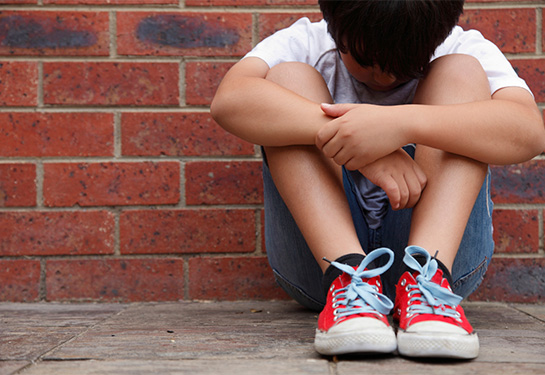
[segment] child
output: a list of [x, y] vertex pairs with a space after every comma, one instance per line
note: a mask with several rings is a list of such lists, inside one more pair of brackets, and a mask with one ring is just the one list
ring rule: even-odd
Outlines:
[[[476, 358], [480, 346], [477, 337], [458, 303], [478, 287], [493, 253], [489, 164], [510, 164], [529, 160], [545, 148], [545, 134], [541, 116], [526, 84], [518, 77], [499, 50], [475, 31], [466, 32], [455, 26], [463, 9], [463, 1], [405, 0], [318, 1], [325, 20], [314, 24], [305, 18], [261, 42], [226, 74], [211, 105], [211, 113], [221, 126], [243, 139], [264, 146], [265, 230], [267, 253], [278, 283], [300, 304], [321, 311], [314, 341], [317, 352], [328, 355], [362, 352], [390, 353], [397, 349], [401, 355], [420, 357]], [[391, 313], [398, 326], [397, 337], [386, 316]]]

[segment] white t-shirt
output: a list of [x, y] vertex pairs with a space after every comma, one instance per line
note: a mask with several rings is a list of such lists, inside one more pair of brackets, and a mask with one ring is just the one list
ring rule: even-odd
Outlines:
[[[335, 103], [366, 103], [386, 105], [393, 105], [411, 103], [419, 80], [412, 80], [388, 92], [373, 91], [350, 75], [337, 51], [336, 44], [327, 31], [327, 23], [323, 20], [312, 24], [308, 18], [302, 18], [289, 27], [279, 31], [262, 41], [244, 57], [259, 57], [271, 67], [283, 62], [302, 62], [312, 66], [322, 74]], [[432, 59], [451, 54], [463, 54], [470, 55], [478, 59], [487, 75], [492, 93], [504, 87], [521, 87], [531, 92], [524, 80], [518, 77], [509, 62], [498, 48], [492, 43], [484, 38], [480, 32], [474, 30], [466, 31], [457, 26], [440, 46], [436, 50]], [[388, 199], [383, 190], [373, 184], [357, 171], [347, 171], [358, 190], [356, 197], [370, 228], [378, 229], [388, 208]]]
[[[252, 56], [261, 58], [271, 67], [283, 62], [289, 62], [293, 61], [306, 63], [312, 66], [321, 73], [335, 102], [340, 103], [372, 103], [389, 105], [411, 103], [417, 81], [412, 81], [387, 93], [373, 91], [350, 75], [346, 69], [337, 51], [336, 44], [327, 31], [327, 23], [323, 20], [312, 24], [306, 17], [299, 20], [289, 27], [279, 31], [262, 41], [244, 57]], [[509, 62], [498, 48], [492, 43], [484, 38], [481, 33], [475, 30], [465, 31], [458, 25], [436, 50], [432, 60], [439, 57], [450, 54], [465, 54], [470, 55], [478, 59], [485, 71], [489, 79], [491, 93], [505, 87], [513, 86], [525, 88], [530, 91], [524, 80], [518, 77]]]

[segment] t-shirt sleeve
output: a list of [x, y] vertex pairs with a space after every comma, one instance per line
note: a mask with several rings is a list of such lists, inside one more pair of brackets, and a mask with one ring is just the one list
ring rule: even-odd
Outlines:
[[324, 20], [313, 24], [307, 17], [303, 17], [289, 27], [276, 32], [259, 43], [247, 54], [243, 57], [258, 57], [265, 61], [271, 68], [276, 65], [283, 62], [302, 62], [313, 66], [320, 57], [324, 50], [334, 47], [334, 43], [327, 33], [327, 26]]
[[519, 77], [507, 59], [495, 44], [485, 39], [479, 31], [473, 30], [465, 31], [457, 25], [452, 32], [442, 45], [438, 47], [433, 58], [434, 59], [444, 55], [453, 54], [463, 54], [470, 55], [478, 59], [487, 75], [489, 81], [491, 94], [502, 88], [509, 87], [521, 87], [532, 93], [525, 81]]

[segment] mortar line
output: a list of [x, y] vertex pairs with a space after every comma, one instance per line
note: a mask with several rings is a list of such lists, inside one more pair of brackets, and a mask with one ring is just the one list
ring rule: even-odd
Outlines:
[[543, 239], [544, 233], [544, 224], [543, 213], [543, 209], [539, 209], [541, 210], [538, 210], [538, 226], [539, 224], [538, 231], [538, 236], [539, 240], [538, 245], [538, 253], [541, 254], [545, 254], [544, 243], [544, 237]]
[[43, 108], [44, 106], [44, 88], [43, 61], [38, 61], [38, 77], [37, 98], [37, 104], [36, 108]]
[[46, 274], [46, 269], [47, 265], [46, 258], [40, 258], [40, 273], [39, 288], [38, 297], [39, 301], [47, 301], [47, 295]]
[[36, 207], [32, 208], [34, 209], [39, 209], [44, 207], [43, 197], [43, 193], [44, 173], [43, 164], [42, 160], [39, 159], [35, 161], [36, 175]]
[[114, 213], [114, 234], [113, 232], [114, 238], [114, 256], [121, 256], [120, 245], [120, 214], [121, 210], [120, 209], [116, 209]]
[[256, 232], [255, 237], [256, 244], [255, 245], [255, 254], [258, 255], [265, 255], [265, 253], [263, 247], [263, 235], [262, 237], [264, 223], [263, 223], [261, 214], [262, 210], [258, 208], [256, 208], [254, 212], [255, 212], [255, 228]]
[[109, 14], [109, 29], [110, 39], [109, 48], [110, 58], [118, 58], [117, 49], [117, 12], [115, 11], [110, 11]]
[[[119, 112], [115, 112], [113, 113], [114, 121], [114, 125], [113, 123], [114, 128], [113, 141], [114, 142], [113, 146], [114, 148], [113, 159], [118, 159], [122, 158], [122, 140], [121, 117], [121, 113]], [[85, 159], [88, 160], [88, 158]]]
[[186, 82], [185, 78], [186, 70], [186, 63], [183, 59], [179, 63], [179, 70], [178, 68], [179, 74], [179, 106], [182, 107], [187, 107], [186, 98]]
[[252, 12], [252, 48], [256, 46], [259, 41], [259, 14], [258, 12], [254, 12], [253, 14]]
[[185, 176], [185, 172], [186, 162], [180, 160], [180, 174], [179, 189], [180, 197], [179, 202], [177, 206], [177, 208], [182, 208], [184, 209], [188, 208], [186, 200], [186, 189]]
[[182, 262], [183, 272], [183, 280], [184, 278], [183, 292], [184, 300], [188, 301], [190, 300], [189, 283], [190, 282], [189, 275], [189, 258], [187, 257], [182, 257], [183, 263]]

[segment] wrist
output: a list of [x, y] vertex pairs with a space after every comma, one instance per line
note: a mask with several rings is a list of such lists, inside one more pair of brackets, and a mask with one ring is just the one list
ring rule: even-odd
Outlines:
[[427, 123], [426, 118], [426, 108], [421, 105], [410, 104], [400, 106], [401, 112], [399, 117], [400, 121], [400, 132], [403, 138], [405, 144], [413, 143], [418, 144], [426, 143], [421, 136], [425, 133], [425, 127]]

